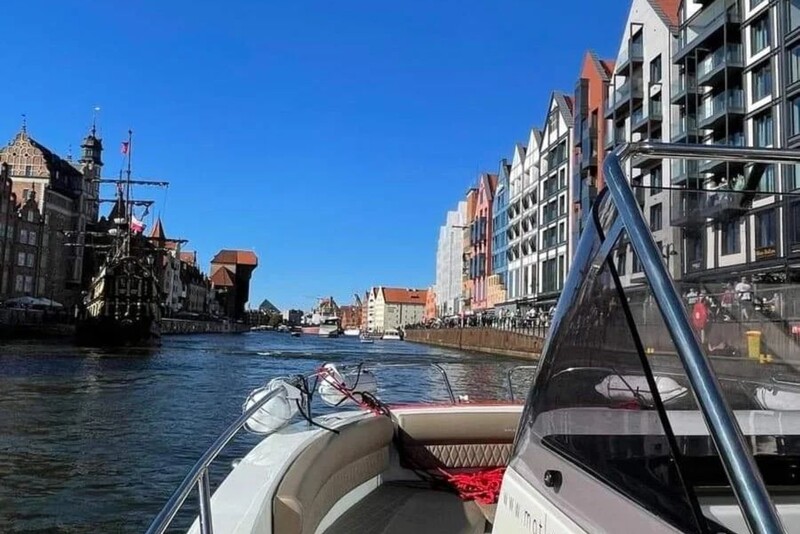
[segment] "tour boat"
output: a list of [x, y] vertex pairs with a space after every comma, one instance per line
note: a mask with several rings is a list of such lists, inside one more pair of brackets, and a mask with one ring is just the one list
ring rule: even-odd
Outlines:
[[319, 327], [318, 334], [321, 337], [330, 337], [328, 338], [338, 337], [341, 331], [339, 318], [334, 317], [330, 317], [322, 320], [322, 321]]
[[[800, 527], [800, 352], [797, 338], [787, 334], [785, 321], [761, 318], [755, 333], [753, 323], [722, 322], [728, 344], [748, 339], [746, 357], [718, 356], [714, 332], [695, 332], [676, 282], [672, 278], [619, 162], [630, 156], [754, 163], [748, 185], [735, 205], [713, 207], [699, 195], [688, 215], [713, 223], [744, 209], [764, 163], [799, 163], [800, 151], [706, 145], [670, 145], [645, 142], [626, 146], [605, 157], [605, 186], [584, 219], [582, 233], [523, 407], [513, 395], [490, 403], [455, 394], [441, 366], [446, 402], [390, 402], [392, 391], [407, 391], [408, 374], [390, 381], [393, 366], [324, 365], [307, 377], [276, 379], [249, 394], [241, 415], [199, 460], [147, 531], [163, 534], [196, 487], [199, 495], [199, 513], [189, 532], [282, 534], [405, 533], [471, 534], [681, 532], [726, 533], [799, 533]], [[209, 465], [242, 427], [264, 436], [231, 470], [212, 496], [209, 481]], [[616, 270], [622, 250], [635, 251], [643, 276], [633, 279]]]

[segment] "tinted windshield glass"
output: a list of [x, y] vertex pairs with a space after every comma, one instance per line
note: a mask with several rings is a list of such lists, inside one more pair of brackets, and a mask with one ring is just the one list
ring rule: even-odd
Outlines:
[[[693, 495], [702, 503], [708, 492], [732, 496], [729, 483], [650, 285], [624, 230], [612, 243], [603, 241], [614, 221], [608, 194], [588, 223], [572, 268], [578, 273], [568, 280], [523, 421], [515, 462], [525, 463], [527, 447], [543, 445], [555, 450], [683, 531], [698, 529], [692, 510]], [[746, 256], [747, 239], [754, 240], [760, 224], [770, 224], [762, 213], [775, 210], [774, 199], [755, 197], [752, 210], [732, 212], [717, 192], [693, 192], [695, 210], [704, 209], [693, 228], [663, 225], [668, 220], [673, 222], [674, 214], [665, 214], [661, 225], [650, 223], [656, 243], [670, 235], [676, 251], [662, 247], [664, 264], [681, 278], [675, 284], [704, 355], [711, 361], [723, 391], [769, 488], [797, 484], [800, 476], [796, 461], [800, 455], [800, 378], [798, 374], [800, 318], [795, 311], [795, 288], [791, 266], [778, 266], [763, 258], [764, 274], [740, 275], [736, 269], [753, 267], [718, 254], [726, 229], [738, 225], [742, 258]], [[701, 241], [699, 257], [688, 253], [695, 237]], [[692, 272], [692, 264], [699, 258], [704, 269]], [[656, 409], [659, 398], [664, 407], [665, 420]]]

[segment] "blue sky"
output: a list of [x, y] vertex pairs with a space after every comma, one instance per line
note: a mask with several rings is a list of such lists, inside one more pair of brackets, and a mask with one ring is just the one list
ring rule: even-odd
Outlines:
[[317, 296], [332, 294], [341, 304], [373, 284], [425, 287], [434, 282], [437, 227], [481, 171], [496, 171], [500, 157], [510, 157], [514, 142], [526, 140], [529, 127], [542, 124], [551, 89], [573, 92], [583, 53], [589, 47], [608, 57], [616, 54], [629, 2], [498, 0], [366, 1], [137, 0], [133, 2], [35, 0], [4, 6], [0, 134], [11, 140], [25, 112], [31, 135], [63, 156], [71, 145], [74, 153], [90, 124], [93, 106], [101, 106], [99, 121], [106, 148], [106, 175], [114, 176], [122, 165], [118, 147], [129, 127], [134, 130], [133, 164], [136, 175], [170, 180], [169, 192], [149, 190], [139, 194], [157, 200], [168, 236], [187, 238], [206, 268], [218, 248], [253, 248], [261, 258], [251, 286], [251, 305], [268, 298], [280, 307], [308, 307]]

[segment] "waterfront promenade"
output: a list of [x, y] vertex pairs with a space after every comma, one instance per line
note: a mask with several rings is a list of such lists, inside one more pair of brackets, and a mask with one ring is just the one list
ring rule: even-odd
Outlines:
[[425, 328], [419, 327], [405, 329], [405, 341], [463, 350], [533, 360], [540, 356], [547, 331], [547, 326], [534, 326], [514, 328], [509, 326], [504, 327], [499, 326], [478, 326], [438, 328]]

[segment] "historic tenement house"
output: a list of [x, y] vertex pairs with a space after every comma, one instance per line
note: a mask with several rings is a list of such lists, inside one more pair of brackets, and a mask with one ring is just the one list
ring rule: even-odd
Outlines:
[[[0, 150], [0, 164], [7, 164], [12, 193], [16, 198], [17, 204], [23, 206], [33, 200], [43, 223], [40, 235], [36, 235], [38, 253], [29, 272], [27, 251], [25, 263], [26, 274], [23, 280], [24, 294], [47, 297], [69, 306], [77, 301], [83, 273], [86, 225], [97, 221], [100, 171], [102, 167], [102, 143], [93, 128], [81, 144], [81, 158], [76, 162], [62, 158], [32, 138], [24, 125], [8, 145]], [[11, 263], [16, 265], [18, 258], [10, 258]], [[16, 280], [9, 280], [9, 286], [16, 284]]]

